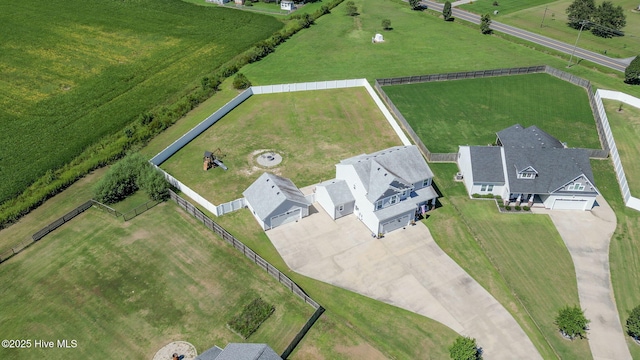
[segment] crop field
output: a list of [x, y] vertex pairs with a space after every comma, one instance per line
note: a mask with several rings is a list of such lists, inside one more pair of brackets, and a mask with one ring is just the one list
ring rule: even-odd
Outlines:
[[214, 345], [224, 346], [229, 342], [242, 342], [241, 338], [226, 327], [227, 323], [255, 298], [260, 297], [275, 306], [275, 311], [250, 338], [250, 342], [267, 343], [279, 353], [283, 351], [314, 310], [280, 284], [273, 278], [172, 203], [164, 203], [125, 223], [97, 209], [91, 209], [15, 257], [0, 265], [0, 303], [1, 339], [76, 339], [79, 347], [72, 349], [0, 349], [2, 357], [16, 359], [85, 359], [89, 358], [112, 359], [130, 358], [151, 359], [156, 351], [170, 341], [181, 340], [191, 342], [200, 353]]
[[525, 127], [535, 125], [573, 147], [600, 148], [594, 119], [589, 104], [587, 95], [584, 89], [546, 74], [531, 74], [515, 76], [391, 86], [384, 86], [385, 91], [430, 151], [435, 152], [457, 152], [459, 145], [486, 145], [494, 142], [496, 132], [518, 123]]
[[254, 43], [269, 36], [282, 27], [282, 23], [272, 17], [227, 9], [195, 6], [178, 0], [104, 1], [59, 0], [49, 1], [35, 1], [0, 4], [0, 31], [3, 35], [0, 51], [0, 125], [3, 130], [0, 134], [0, 178], [5, 179], [0, 185], [0, 202], [14, 196], [49, 169], [57, 168], [68, 162], [82, 150], [105, 135], [121, 130], [139, 115], [155, 106], [164, 104], [194, 86], [199, 86], [200, 78]]
[[[291, 179], [299, 187], [305, 187], [335, 177], [335, 164], [345, 158], [402, 144], [380, 111], [364, 88], [352, 88], [262, 95], [255, 95], [251, 97], [163, 163], [161, 167], [214, 204], [218, 204], [242, 197], [242, 192], [266, 170]], [[228, 171], [216, 168], [203, 172], [202, 161], [204, 150], [212, 151], [221, 148]], [[273, 150], [283, 157], [282, 164], [270, 169], [259, 166], [254, 160], [260, 150]]]
[[621, 160], [626, 176], [632, 196], [640, 197], [640, 162], [637, 160], [640, 159], [640, 109], [634, 107], [626, 104], [622, 104], [622, 111], [618, 111], [620, 103], [614, 100], [603, 100], [603, 102]]
[[[616, 58], [637, 57], [640, 46], [640, 12], [634, 11], [638, 6], [638, 2], [633, 0], [615, 0], [614, 5], [623, 7], [627, 23], [623, 30], [626, 36], [607, 38], [597, 37], [589, 31], [583, 31], [578, 41], [578, 30], [571, 28], [567, 25], [566, 10], [573, 0], [561, 0], [543, 4], [534, 3], [526, 8], [518, 8], [519, 11], [502, 11], [502, 5], [503, 1], [499, 1], [500, 6], [495, 9], [500, 9], [500, 15], [492, 16], [495, 20], [562, 41], [573, 46], [577, 39], [579, 47]], [[462, 7], [466, 10], [476, 12], [473, 7], [480, 4], [490, 4], [493, 0], [483, 0]], [[596, 1], [597, 5], [603, 1]]]
[[512, 314], [532, 340], [544, 358], [556, 358], [555, 352], [563, 359], [582, 359], [591, 358], [587, 340], [568, 342], [559, 335], [553, 323], [557, 311], [566, 304], [579, 304], [573, 261], [560, 236], [548, 216], [528, 214], [499, 214], [494, 200], [470, 200], [463, 184], [452, 181], [453, 176], [458, 170], [456, 164], [430, 164], [436, 176], [435, 181], [445, 197], [439, 199], [443, 206], [432, 213], [425, 222], [440, 247], [497, 298]]

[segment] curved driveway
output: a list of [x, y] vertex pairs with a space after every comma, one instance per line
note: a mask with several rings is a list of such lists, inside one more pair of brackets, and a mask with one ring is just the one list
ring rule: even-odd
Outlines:
[[623, 360], [632, 359], [629, 349], [626, 342], [616, 305], [610, 278], [609, 261], [609, 247], [610, 239], [616, 228], [616, 217], [614, 212], [602, 197], [597, 197], [598, 206], [590, 211], [552, 211], [534, 208], [534, 212], [548, 214], [564, 241], [571, 255], [574, 265], [576, 274], [580, 305], [585, 310], [585, 315], [590, 321], [588, 334], [589, 344], [594, 360]]
[[433, 239], [427, 227], [422, 223], [392, 232], [381, 239], [373, 238], [369, 230], [353, 214], [333, 221], [317, 203], [311, 215], [294, 223], [290, 223], [265, 232], [287, 264], [292, 270], [312, 278], [341, 287], [436, 320], [461, 334], [476, 338], [483, 350], [485, 359], [542, 359], [537, 350], [516, 321], [500, 303], [440, 249]]
[[[579, 48], [574, 49], [574, 45], [569, 44], [537, 34], [498, 22], [492, 20], [491, 25], [491, 29], [541, 45], [567, 54], [571, 54], [575, 51], [573, 55], [575, 63], [580, 58], [584, 59], [603, 66], [619, 71], [624, 72], [632, 59], [614, 59], [598, 53]], [[452, 8], [453, 17], [476, 24], [480, 24], [480, 16], [457, 8]], [[442, 12], [443, 4], [431, 1], [422, 1], [428, 8], [437, 11]]]

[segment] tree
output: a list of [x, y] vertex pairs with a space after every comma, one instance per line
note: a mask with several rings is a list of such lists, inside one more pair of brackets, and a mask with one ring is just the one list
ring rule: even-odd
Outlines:
[[159, 201], [166, 201], [169, 197], [169, 183], [165, 179], [163, 174], [159, 171], [158, 171], [149, 164], [140, 176], [137, 182], [141, 190], [147, 193], [148, 197], [152, 200]]
[[560, 332], [565, 336], [573, 340], [577, 336], [585, 339], [586, 335], [587, 326], [590, 321], [584, 315], [584, 311], [577, 306], [570, 307], [569, 305], [560, 310], [554, 322], [556, 326], [558, 326]]
[[637, 305], [631, 312], [626, 322], [627, 332], [630, 336], [637, 340], [640, 340], [640, 305]]
[[420, 0], [409, 0], [409, 4], [410, 4], [412, 10], [420, 10], [422, 7], [420, 3]]
[[476, 341], [474, 338], [459, 336], [452, 345], [449, 349], [451, 359], [456, 360], [478, 360], [482, 359], [481, 352], [476, 343]]
[[640, 84], [640, 55], [631, 61], [630, 65], [625, 69], [625, 83], [636, 85]]
[[566, 10], [566, 12], [568, 19], [568, 25], [575, 29], [580, 29], [582, 26], [582, 21], [590, 21], [592, 20], [596, 10], [595, 0], [574, 0], [569, 6]]
[[491, 23], [491, 19], [489, 14], [485, 14], [481, 16], [480, 29], [483, 35], [484, 34], [490, 34], [492, 31], [490, 27]]
[[145, 158], [140, 153], [135, 153], [127, 156], [113, 165], [96, 185], [94, 188], [94, 197], [97, 201], [109, 204], [115, 203], [124, 199], [138, 190], [139, 186], [137, 180], [148, 164]]
[[358, 14], [358, 10], [354, 2], [352, 1], [348, 1], [346, 4], [346, 6], [345, 10], [347, 15], [350, 16], [357, 16]]
[[391, 28], [391, 20], [389, 19], [384, 19], [381, 24], [384, 30], [390, 30]]
[[452, 18], [452, 10], [451, 3], [450, 1], [446, 1], [444, 5], [442, 13], [445, 22], [446, 21], [450, 21]]
[[606, 38], [610, 38], [614, 36], [620, 36], [625, 35], [620, 31], [626, 24], [626, 17], [623, 8], [619, 5], [615, 7], [611, 1], [605, 1], [598, 6], [594, 13], [592, 20], [595, 25], [591, 27], [591, 31], [594, 35]]
[[237, 73], [233, 81], [233, 87], [236, 89], [246, 89], [250, 87], [251, 83], [245, 75], [241, 73]]

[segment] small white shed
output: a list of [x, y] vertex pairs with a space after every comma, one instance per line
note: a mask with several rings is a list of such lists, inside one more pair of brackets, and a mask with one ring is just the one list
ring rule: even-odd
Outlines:
[[384, 39], [382, 34], [375, 34], [375, 35], [372, 39], [372, 41], [373, 43], [384, 42]]
[[331, 217], [334, 220], [343, 216], [353, 213], [355, 202], [355, 200], [345, 180], [339, 179], [333, 179], [319, 184], [316, 187], [316, 200]]
[[291, 11], [295, 9], [295, 5], [293, 1], [287, 0], [282, 0], [280, 3], [281, 9], [284, 10]]

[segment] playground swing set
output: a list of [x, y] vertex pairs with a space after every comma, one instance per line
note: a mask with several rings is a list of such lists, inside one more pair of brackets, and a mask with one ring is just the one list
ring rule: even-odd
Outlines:
[[225, 156], [218, 147], [214, 152], [206, 151], [204, 152], [203, 163], [203, 170], [207, 171], [212, 168], [219, 167], [226, 171], [228, 169], [226, 165], [221, 161]]

